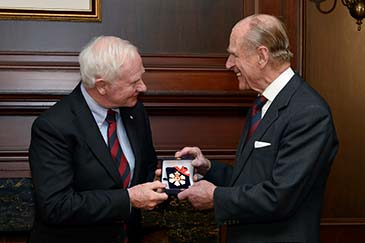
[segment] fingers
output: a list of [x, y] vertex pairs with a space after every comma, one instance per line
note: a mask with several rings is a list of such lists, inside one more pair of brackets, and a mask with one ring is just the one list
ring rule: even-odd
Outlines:
[[152, 189], [156, 194], [157, 192], [157, 196], [159, 196], [161, 201], [159, 203], [166, 200], [168, 197], [166, 193], [164, 193], [164, 191], [166, 187], [167, 186], [158, 180], [155, 181], [150, 184], [151, 191]]
[[161, 176], [162, 172], [162, 170], [160, 169], [156, 169], [155, 171], [155, 175], [159, 177]]
[[184, 147], [184, 148], [176, 152], [175, 155], [176, 158], [179, 158], [185, 155], [190, 148], [191, 147]]
[[192, 156], [195, 158], [191, 161], [192, 166], [195, 168], [198, 173], [204, 176], [210, 169], [211, 167], [211, 161], [206, 158], [205, 157], [199, 147], [184, 147], [184, 148], [179, 151], [178, 150], [175, 154], [175, 157], [179, 158], [187, 155]]
[[161, 180], [162, 170], [161, 169], [157, 169], [156, 168], [155, 173], [154, 181], [160, 181]]
[[197, 147], [184, 147], [182, 150], [178, 151], [175, 153], [175, 157], [178, 158], [188, 155], [190, 155], [196, 157], [197, 157], [198, 154], [201, 153], [199, 148]]
[[178, 194], [178, 198], [181, 200], [188, 199], [192, 206], [198, 209], [209, 209], [214, 207], [214, 191], [216, 187], [215, 185], [207, 181], [202, 180], [198, 182], [194, 183], [194, 185], [189, 188]]
[[137, 185], [128, 189], [129, 197], [130, 197], [130, 201], [133, 207], [147, 209], [147, 210], [151, 210], [160, 203], [168, 199], [168, 195], [165, 193], [157, 192], [160, 190], [164, 188], [165, 188], [165, 184], [164, 184], [159, 181], [155, 181], [153, 182]]
[[149, 184], [150, 188], [152, 191], [154, 195], [156, 200], [160, 203], [168, 199], [168, 195], [162, 191], [166, 188], [166, 185], [159, 181], [155, 181]]
[[163, 189], [165, 189], [166, 185], [161, 182], [162, 181], [157, 180], [149, 183], [145, 183], [148, 188], [152, 190]]
[[198, 182], [199, 180], [203, 179], [203, 176], [200, 174], [196, 173], [196, 175], [195, 173], [193, 178], [194, 182]]
[[188, 198], [189, 193], [189, 189], [187, 189], [183, 191], [179, 193], [178, 193], [177, 197], [178, 195], [179, 200], [184, 200]]
[[154, 209], [157, 205], [168, 199], [168, 195], [165, 193], [153, 192], [154, 196], [152, 197], [154, 197], [148, 204], [147, 202], [147, 206], [146, 208], [150, 210]]
[[196, 159], [192, 160], [192, 163], [190, 163], [194, 166], [192, 167], [200, 167], [203, 163], [204, 161]]
[[166, 184], [164, 184], [160, 181], [159, 180], [155, 180], [154, 182], [149, 183], [145, 183], [148, 188], [157, 194], [156, 196], [158, 197], [162, 195], [164, 196], [160, 197], [163, 201], [167, 199], [167, 194], [163, 192], [166, 188]]

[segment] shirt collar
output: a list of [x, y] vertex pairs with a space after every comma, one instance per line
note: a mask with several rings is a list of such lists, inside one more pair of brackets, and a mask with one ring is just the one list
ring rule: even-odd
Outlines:
[[[92, 113], [96, 122], [97, 122], [98, 126], [100, 127], [105, 120], [106, 118], [108, 109], [103, 107], [96, 102], [88, 93], [86, 89], [82, 83], [81, 85], [81, 90], [82, 94], [84, 97], [88, 106]], [[115, 111], [119, 114], [119, 109], [112, 109]]]
[[279, 93], [285, 86], [293, 76], [295, 74], [293, 70], [290, 67], [283, 72], [266, 88], [262, 94], [264, 96], [270, 101], [272, 102]]

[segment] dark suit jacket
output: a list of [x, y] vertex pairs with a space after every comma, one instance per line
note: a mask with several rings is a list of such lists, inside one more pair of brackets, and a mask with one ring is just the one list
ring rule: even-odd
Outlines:
[[[128, 226], [130, 242], [134, 241], [134, 237], [139, 235], [138, 228], [140, 215], [138, 210], [130, 208], [130, 202], [127, 190], [121, 188], [121, 183], [118, 171], [89, 108], [81, 93], [79, 84], [73, 92], [37, 118], [33, 125], [29, 156], [35, 192], [36, 215], [33, 229], [30, 238], [30, 242], [42, 243], [47, 242], [118, 242], [121, 233], [122, 223], [127, 222]], [[149, 121], [142, 104], [138, 103], [134, 108], [120, 108], [122, 119], [135, 156], [135, 168], [131, 186], [153, 180], [157, 160], [152, 141]]]
[[[264, 242], [297, 242], [314, 243], [319, 242], [319, 233], [320, 213], [325, 186], [330, 167], [338, 148], [338, 143], [329, 107], [323, 99], [297, 75], [294, 75], [272, 103], [257, 129], [251, 138], [245, 142], [249, 124], [246, 124], [237, 153], [236, 163], [233, 167], [213, 162], [212, 167], [206, 176], [207, 179], [213, 182], [218, 186], [214, 194], [214, 207], [216, 219], [220, 225], [227, 225], [227, 242], [253, 243]], [[270, 147], [254, 148], [255, 140], [270, 143]]]

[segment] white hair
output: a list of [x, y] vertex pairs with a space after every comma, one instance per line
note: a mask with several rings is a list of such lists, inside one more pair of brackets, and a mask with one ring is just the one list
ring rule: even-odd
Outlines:
[[269, 54], [272, 60], [277, 63], [289, 62], [293, 55], [289, 49], [289, 39], [287, 34], [285, 25], [279, 19], [274, 16], [263, 14], [255, 14], [257, 15], [252, 15], [243, 20], [249, 21], [249, 28], [241, 41], [241, 45], [245, 46], [253, 50], [257, 47], [261, 45], [266, 46], [269, 50]]
[[95, 38], [88, 43], [79, 54], [79, 58], [80, 70], [82, 81], [85, 86], [90, 88], [94, 87], [96, 78], [101, 78], [106, 81], [111, 83], [118, 79], [122, 74], [123, 65], [129, 60], [134, 58], [139, 55], [136, 47], [129, 42], [113, 36], [100, 36]]

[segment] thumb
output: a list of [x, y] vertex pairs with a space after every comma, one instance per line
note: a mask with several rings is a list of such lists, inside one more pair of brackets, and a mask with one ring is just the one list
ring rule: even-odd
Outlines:
[[177, 194], [179, 195], [177, 195], [179, 200], [183, 200], [187, 198], [188, 196], [188, 189], [185, 190], [181, 192]]
[[157, 176], [161, 176], [162, 172], [162, 170], [160, 169], [156, 169], [155, 172], [156, 177]]
[[161, 182], [157, 180], [156, 181], [149, 183], [149, 188], [153, 190], [159, 189], [163, 189], [167, 186]]

